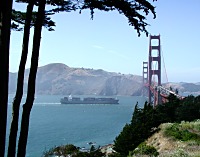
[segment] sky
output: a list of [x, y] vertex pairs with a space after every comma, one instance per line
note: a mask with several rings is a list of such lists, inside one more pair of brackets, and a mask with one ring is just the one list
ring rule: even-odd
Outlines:
[[[40, 51], [39, 63], [39, 67], [52, 63], [63, 63], [70, 67], [101, 69], [111, 72], [115, 72], [125, 74], [142, 75], [143, 65], [143, 61], [148, 61], [149, 45], [149, 38], [143, 33], [139, 38], [136, 31], [133, 27], [129, 25], [126, 17], [118, 12], [105, 12], [95, 11], [94, 18], [92, 21], [90, 17], [90, 12], [86, 10], [79, 14], [80, 12], [62, 13], [52, 16], [52, 18], [56, 23], [55, 31], [49, 32], [43, 28]], [[162, 82], [186, 82], [193, 83], [200, 82], [200, 0], [159, 0], [156, 2], [149, 1], [156, 7], [157, 18], [153, 20], [153, 15], [149, 14], [146, 21], [149, 25], [147, 29], [151, 35], [161, 35], [162, 71]], [[10, 72], [17, 72], [21, 55], [23, 32], [17, 32], [11, 31], [10, 56]], [[25, 6], [14, 4], [14, 8], [19, 9], [24, 9]], [[26, 68], [30, 68], [30, 61], [31, 57], [29, 54]], [[31, 37], [29, 53], [31, 53], [32, 47], [32, 39]], [[32, 30], [31, 35], [34, 34]]]

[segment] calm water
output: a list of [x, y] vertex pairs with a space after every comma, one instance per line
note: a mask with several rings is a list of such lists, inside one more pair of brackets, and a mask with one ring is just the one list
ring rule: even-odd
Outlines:
[[[64, 144], [73, 144], [80, 147], [89, 147], [88, 142], [96, 142], [96, 144], [101, 146], [112, 143], [115, 138], [121, 131], [125, 124], [130, 122], [134, 108], [134, 106], [138, 100], [139, 105], [143, 106], [145, 99], [142, 97], [122, 97], [118, 96], [119, 101], [119, 105], [91, 105], [87, 104], [81, 105], [82, 104], [68, 105], [62, 105], [58, 102], [62, 96], [54, 96], [50, 95], [46, 96], [37, 96], [31, 113], [31, 118], [30, 123], [28, 144], [27, 149], [27, 157], [41, 157], [43, 151], [47, 150], [52, 147]], [[10, 95], [9, 101], [8, 128], [10, 124], [12, 95]]]

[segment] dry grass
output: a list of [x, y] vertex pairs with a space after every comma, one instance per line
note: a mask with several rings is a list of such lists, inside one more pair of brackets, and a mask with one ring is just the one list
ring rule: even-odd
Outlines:
[[[160, 131], [156, 133], [148, 139], [147, 140], [146, 142], [147, 144], [155, 147], [159, 153], [159, 157], [180, 157], [178, 156], [185, 157], [200, 157], [200, 143], [199, 143], [196, 141], [190, 141], [184, 142], [176, 139], [172, 137], [167, 137], [164, 133], [165, 128], [170, 127], [168, 126], [173, 125], [170, 123], [167, 123], [159, 125]], [[194, 122], [183, 122], [180, 124], [183, 128], [188, 130], [189, 131], [198, 135], [200, 135], [200, 120], [198, 120]]]

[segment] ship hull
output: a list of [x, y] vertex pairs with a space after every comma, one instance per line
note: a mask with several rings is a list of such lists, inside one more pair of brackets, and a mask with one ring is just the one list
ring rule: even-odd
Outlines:
[[61, 104], [119, 104], [119, 100], [118, 99], [108, 98], [92, 98], [92, 100], [72, 100], [74, 99], [70, 100], [62, 98], [61, 101], [60, 99]]

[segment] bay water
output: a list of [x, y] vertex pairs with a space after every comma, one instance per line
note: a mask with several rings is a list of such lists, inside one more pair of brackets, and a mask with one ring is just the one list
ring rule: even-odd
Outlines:
[[[68, 144], [74, 144], [75, 146], [88, 148], [91, 147], [87, 144], [90, 142], [94, 143], [98, 146], [103, 146], [107, 144], [112, 144], [116, 136], [121, 132], [123, 128], [126, 123], [130, 123], [134, 108], [137, 102], [142, 107], [146, 100], [144, 97], [128, 96], [116, 96], [119, 100], [119, 104], [93, 104], [95, 105], [87, 104], [60, 104], [60, 99], [64, 96], [58, 95], [37, 95], [35, 99], [33, 108], [32, 108], [30, 120], [29, 133], [26, 157], [41, 157], [43, 152], [55, 146], [63, 145]], [[12, 103], [13, 95], [9, 95], [8, 118], [8, 130], [9, 130], [11, 118], [12, 110]], [[25, 96], [21, 103], [25, 102]], [[22, 106], [19, 111], [22, 112]], [[88, 97], [86, 96], [80, 96], [83, 97]], [[8, 131], [7, 137], [9, 133]], [[7, 139], [8, 142], [8, 136]]]

